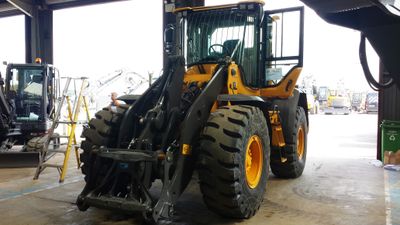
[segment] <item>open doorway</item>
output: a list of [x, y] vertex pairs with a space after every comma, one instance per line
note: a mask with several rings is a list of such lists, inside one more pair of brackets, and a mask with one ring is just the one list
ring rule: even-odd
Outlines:
[[112, 91], [120, 96], [126, 94], [135, 94], [143, 92], [149, 85], [150, 75], [157, 78], [162, 68], [162, 1], [120, 1], [122, 2], [109, 3], [54, 11], [54, 61], [62, 76], [89, 77], [90, 81], [91, 110], [96, 111], [109, 104]]
[[[367, 84], [359, 61], [358, 48], [361, 34], [357, 31], [329, 24], [320, 18], [312, 9], [305, 7], [304, 56], [304, 64], [302, 72], [297, 84], [299, 88], [307, 94], [307, 98], [310, 117], [310, 121], [307, 158], [329, 158], [376, 159], [377, 146], [377, 107], [372, 109], [377, 103], [376, 93]], [[267, 1], [264, 8], [270, 10], [287, 7], [304, 6], [304, 4], [297, 0], [280, 1], [276, 0]], [[379, 71], [379, 58], [369, 44], [367, 48], [368, 59], [372, 74], [377, 75]], [[224, 0], [217, 3], [213, 1], [205, 1], [206, 5], [226, 4], [238, 2], [234, 0]]]
[[6, 67], [2, 62], [15, 63], [21, 63], [25, 62], [25, 42], [24, 27], [25, 29], [24, 22], [25, 24], [24, 16], [11, 16], [13, 17], [0, 18], [0, 28], [1, 32], [0, 39], [0, 71], [3, 76], [5, 75], [5, 71]]

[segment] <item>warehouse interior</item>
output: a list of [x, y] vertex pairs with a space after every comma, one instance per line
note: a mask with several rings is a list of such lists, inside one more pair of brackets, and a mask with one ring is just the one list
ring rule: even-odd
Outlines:
[[[136, 0], [0, 0], [0, 21], [9, 21], [8, 27], [18, 26], [25, 36], [17, 37], [12, 32], [2, 31], [2, 35], [16, 42], [2, 45], [17, 46], [18, 54], [25, 57], [19, 61], [0, 54], [1, 67], [0, 116], [0, 207], [4, 213], [0, 216], [0, 224], [372, 224], [400, 225], [400, 64], [396, 61], [400, 50], [400, 3], [396, 0], [333, 0], [295, 0], [280, 4], [275, 1], [222, 1], [218, 3], [202, 0], [168, 0], [119, 8], [114, 5]], [[353, 83], [361, 83], [370, 90], [360, 95], [364, 102], [353, 106], [354, 92], [345, 108], [334, 105], [348, 101], [338, 94], [322, 99], [321, 91], [340, 93], [339, 86], [334, 90], [333, 83], [316, 86], [311, 69], [326, 66], [307, 59], [313, 44], [307, 38], [321, 42], [328, 46], [313, 57], [328, 65], [325, 76], [335, 76], [333, 67], [340, 67]], [[356, 41], [325, 39], [324, 33], [311, 33], [311, 16], [319, 17], [324, 25], [350, 29]], [[111, 65], [122, 56], [121, 66], [132, 63], [133, 70], [125, 68], [115, 70]], [[102, 60], [93, 64], [85, 63], [85, 58], [101, 55]], [[91, 9], [95, 16], [75, 23], [71, 17], [90, 15]], [[379, 61], [375, 69], [369, 54], [372, 50]], [[349, 56], [357, 56], [357, 63], [342, 64]], [[324, 50], [342, 50], [350, 45], [353, 51], [333, 53]], [[108, 24], [112, 16], [120, 18], [121, 24]], [[376, 103], [367, 103], [371, 92], [375, 92]], [[360, 76], [349, 74], [357, 66]], [[99, 47], [93, 39], [99, 39], [103, 45]], [[344, 57], [335, 63], [333, 57]], [[93, 8], [104, 5], [103, 11]], [[67, 51], [77, 58], [68, 58]], [[24, 71], [28, 76], [21, 80]]]

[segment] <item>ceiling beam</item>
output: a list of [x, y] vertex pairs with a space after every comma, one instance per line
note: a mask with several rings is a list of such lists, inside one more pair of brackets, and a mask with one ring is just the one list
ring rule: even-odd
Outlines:
[[[33, 2], [39, 2], [32, 0], [0, 0], [0, 18], [5, 17], [24, 14], [30, 16], [30, 17], [35, 16], [34, 10], [35, 5], [33, 5]], [[122, 1], [128, 1], [126, 0], [40, 0], [46, 7], [47, 8], [53, 10], [58, 10], [68, 8], [84, 6], [93, 5], [97, 4], [110, 3]]]
[[24, 1], [20, 0], [5, 0], [8, 2], [16, 8], [22, 12], [26, 15], [30, 17], [34, 17], [32, 15], [32, 11], [33, 7], [32, 4], [30, 4]]
[[85, 6], [94, 5], [96, 4], [111, 3], [123, 1], [128, 1], [126, 0], [45, 0], [46, 4], [48, 5], [50, 9], [55, 10], [63, 9], [68, 8]]

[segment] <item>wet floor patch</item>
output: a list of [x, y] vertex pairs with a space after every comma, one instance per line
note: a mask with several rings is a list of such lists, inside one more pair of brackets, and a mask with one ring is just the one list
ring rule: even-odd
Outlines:
[[63, 183], [58, 183], [58, 176], [52, 173], [50, 174], [43, 174], [39, 180], [35, 180], [34, 181], [32, 177], [28, 177], [9, 181], [0, 183], [0, 202], [6, 200], [18, 197], [25, 195], [59, 187], [63, 185], [77, 182], [83, 179], [82, 175], [76, 175], [68, 177]]
[[390, 171], [386, 171], [385, 169], [384, 175], [385, 179], [386, 209], [386, 214], [387, 216], [386, 221], [386, 225], [396, 225], [400, 224], [400, 172]]

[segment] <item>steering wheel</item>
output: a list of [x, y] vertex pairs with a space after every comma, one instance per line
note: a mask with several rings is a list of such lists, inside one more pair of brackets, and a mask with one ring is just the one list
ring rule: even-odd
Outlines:
[[[224, 55], [222, 54], [225, 50], [226, 53], [229, 53], [229, 50], [227, 47], [221, 44], [214, 44], [210, 46], [208, 50], [209, 55]], [[213, 48], [215, 47], [220, 47], [224, 50], [220, 53], [218, 52]], [[227, 54], [229, 55], [231, 54]]]

